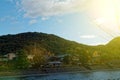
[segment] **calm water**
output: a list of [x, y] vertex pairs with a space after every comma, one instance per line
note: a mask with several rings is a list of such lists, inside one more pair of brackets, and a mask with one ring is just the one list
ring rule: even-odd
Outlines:
[[53, 74], [45, 76], [38, 76], [24, 77], [18, 78], [10, 77], [0, 78], [0, 80], [120, 80], [120, 71], [99, 71], [97, 72], [91, 72], [77, 73], [73, 73], [69, 74], [67, 73], [57, 74]]

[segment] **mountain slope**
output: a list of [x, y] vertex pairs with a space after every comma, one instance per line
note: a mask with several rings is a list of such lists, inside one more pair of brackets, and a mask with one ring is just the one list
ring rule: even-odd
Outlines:
[[118, 38], [115, 38], [109, 42], [106, 46], [106, 47], [109, 52], [109, 53], [118, 55], [119, 57], [120, 53], [120, 37], [116, 37]]
[[77, 55], [86, 53], [90, 56], [92, 56], [94, 52], [98, 52], [97, 53], [104, 56], [104, 55], [111, 56], [112, 58], [113, 54], [115, 56], [119, 56], [120, 54], [120, 37], [118, 37], [109, 42], [107, 45], [95, 46], [89, 46], [77, 43], [76, 42], [67, 40], [52, 34], [41, 33], [33, 32], [26, 32], [28, 33], [24, 33], [13, 35], [8, 35], [0, 36], [0, 54], [14, 53], [17, 53], [19, 50], [23, 50], [27, 51], [28, 54], [36, 52], [35, 51], [35, 49], [41, 51], [43, 50], [45, 53], [51, 53], [56, 55], [59, 54], [75, 54]]
[[[52, 53], [57, 54], [65, 54], [66, 52], [66, 55], [69, 51], [71, 54], [75, 48], [84, 49], [84, 48], [88, 48], [88, 46], [81, 44], [79, 44], [75, 42], [67, 40], [64, 39], [59, 37], [52, 34], [39, 33], [35, 32], [27, 32], [29, 33], [24, 33], [13, 35], [9, 35], [1, 36], [0, 39], [0, 52], [1, 54], [5, 54], [13, 52], [15, 53], [21, 49], [24, 49], [29, 47], [29, 49], [31, 48], [35, 48], [35, 47], [39, 48], [43, 48]], [[71, 52], [70, 51], [71, 49]]]
[[[0, 55], [4, 55], [10, 53], [16, 53], [17, 55], [21, 55], [20, 53], [29, 55], [33, 54], [34, 55], [33, 59], [35, 64], [34, 67], [39, 66], [44, 64], [49, 60], [45, 57], [50, 57], [54, 55], [62, 55], [67, 54], [67, 56], [65, 56], [63, 62], [66, 64], [73, 64], [82, 63], [83, 65], [90, 64], [105, 64], [112, 63], [113, 65], [117, 64], [118, 65], [120, 62], [120, 37], [114, 39], [107, 44], [105, 45], [93, 46], [89, 46], [77, 43], [76, 42], [67, 40], [52, 34], [41, 33], [33, 32], [26, 32], [28, 33], [24, 33], [13, 35], [8, 35], [0, 36]], [[117, 60], [117, 63], [116, 62]]]

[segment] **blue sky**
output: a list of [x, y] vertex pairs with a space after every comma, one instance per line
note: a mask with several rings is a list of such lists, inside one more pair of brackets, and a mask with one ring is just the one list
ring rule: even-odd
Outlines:
[[106, 43], [113, 38], [105, 32], [99, 28], [93, 23], [89, 17], [88, 12], [85, 11], [83, 5], [85, 3], [84, 0], [73, 0], [73, 2], [71, 2], [72, 0], [31, 0], [0, 0], [0, 35], [13, 34], [21, 33], [26, 32], [40, 32], [52, 34], [55, 34], [69, 40], [76, 41], [80, 43], [91, 45], [104, 44]]

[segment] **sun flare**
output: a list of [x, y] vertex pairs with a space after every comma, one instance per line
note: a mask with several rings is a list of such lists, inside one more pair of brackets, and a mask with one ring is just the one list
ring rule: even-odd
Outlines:
[[88, 3], [90, 4], [87, 4], [88, 6], [87, 10], [90, 17], [91, 15], [92, 19], [96, 24], [101, 25], [101, 27], [107, 30], [107, 31], [111, 31], [115, 33], [119, 33], [120, 31], [120, 4], [119, 6], [120, 0], [92, 0]]

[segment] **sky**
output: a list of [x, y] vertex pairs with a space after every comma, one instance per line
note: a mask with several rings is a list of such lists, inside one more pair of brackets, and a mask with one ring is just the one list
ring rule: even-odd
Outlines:
[[120, 22], [119, 18], [120, 18], [119, 12], [120, 14], [120, 7], [118, 3], [120, 3], [120, 1], [118, 0], [0, 0], [0, 35], [15, 34], [26, 32], [41, 32], [50, 34], [54, 34], [69, 40], [78, 42], [83, 44], [92, 45], [106, 44], [107, 43], [112, 39], [120, 35], [120, 28], [119, 26]]

